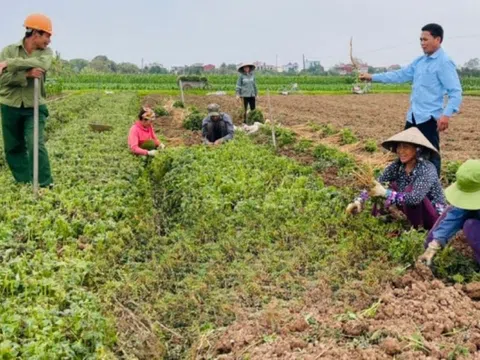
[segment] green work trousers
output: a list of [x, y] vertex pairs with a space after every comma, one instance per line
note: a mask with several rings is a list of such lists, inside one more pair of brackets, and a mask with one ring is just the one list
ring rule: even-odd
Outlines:
[[[21, 108], [12, 107], [1, 104], [2, 128], [5, 154], [8, 165], [15, 179], [19, 183], [29, 183], [33, 182], [33, 157], [34, 135], [34, 113], [33, 108], [26, 108], [22, 106]], [[44, 131], [46, 120], [48, 116], [48, 110], [46, 105], [39, 106], [39, 186], [46, 187], [53, 183], [48, 155], [44, 142]]]

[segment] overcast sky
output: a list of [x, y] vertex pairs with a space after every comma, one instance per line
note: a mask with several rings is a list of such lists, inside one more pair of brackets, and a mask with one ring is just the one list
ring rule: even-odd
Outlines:
[[105, 55], [117, 62], [132, 62], [140, 65], [143, 57], [146, 63], [159, 62], [167, 66], [190, 64], [195, 62], [219, 64], [223, 62], [234, 63], [259, 60], [274, 65], [278, 54], [278, 65], [292, 61], [301, 63], [303, 53], [308, 59], [319, 60], [324, 66], [329, 67], [340, 61], [348, 62], [349, 42], [350, 36], [354, 36], [354, 55], [375, 66], [407, 63], [421, 53], [418, 40], [422, 26], [430, 22], [440, 23], [445, 30], [444, 48], [459, 66], [472, 57], [480, 57], [480, 30], [478, 24], [480, 13], [480, 0], [308, 0], [126, 0], [20, 0], [16, 2], [0, 0], [3, 14], [0, 24], [0, 43], [2, 47], [22, 38], [24, 17], [31, 12], [42, 12], [51, 17], [55, 32], [51, 46], [67, 59], [78, 58], [92, 59], [95, 55]]

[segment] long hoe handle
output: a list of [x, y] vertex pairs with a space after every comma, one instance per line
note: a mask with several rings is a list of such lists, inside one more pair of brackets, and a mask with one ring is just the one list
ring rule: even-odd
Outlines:
[[34, 142], [33, 147], [33, 188], [34, 196], [36, 197], [38, 196], [39, 180], [39, 79], [35, 77], [34, 82], [34, 134], [33, 138]]

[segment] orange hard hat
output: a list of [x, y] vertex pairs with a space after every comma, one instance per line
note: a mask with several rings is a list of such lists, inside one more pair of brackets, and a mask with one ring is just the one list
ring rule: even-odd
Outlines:
[[25, 27], [31, 29], [36, 30], [43, 31], [51, 35], [52, 35], [52, 23], [50, 19], [46, 16], [42, 14], [31, 14], [25, 19], [24, 24]]

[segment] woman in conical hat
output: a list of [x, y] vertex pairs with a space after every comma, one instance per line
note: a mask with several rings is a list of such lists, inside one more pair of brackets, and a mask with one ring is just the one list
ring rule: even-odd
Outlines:
[[456, 174], [456, 182], [445, 190], [447, 200], [451, 204], [441, 216], [428, 235], [425, 242], [426, 252], [418, 259], [428, 265], [431, 265], [432, 259], [439, 249], [447, 245], [449, 241], [458, 231], [462, 229], [467, 242], [473, 250], [475, 259], [480, 265], [480, 160], [468, 160], [460, 166]]
[[[430, 154], [437, 153], [436, 149], [417, 128], [413, 127], [394, 136], [382, 143], [383, 147], [390, 151], [394, 152], [398, 155], [398, 159], [388, 166], [370, 191], [364, 190], [359, 197], [347, 207], [347, 214], [361, 211], [366, 200], [371, 196], [385, 198], [384, 207], [388, 209], [394, 206], [404, 213], [411, 225], [417, 228], [422, 227], [426, 229], [431, 229], [445, 208], [446, 203], [443, 190], [434, 165], [427, 160]], [[378, 216], [380, 213], [375, 206], [373, 214]], [[387, 187], [382, 186], [386, 183]]]
[[244, 114], [244, 121], [246, 124], [247, 111], [249, 105], [251, 111], [255, 110], [256, 106], [256, 98], [258, 94], [256, 83], [255, 76], [253, 72], [255, 69], [255, 65], [251, 63], [243, 63], [237, 68], [240, 74], [237, 81], [236, 90], [236, 95], [237, 99], [243, 98]]

